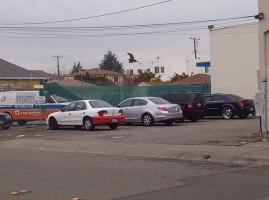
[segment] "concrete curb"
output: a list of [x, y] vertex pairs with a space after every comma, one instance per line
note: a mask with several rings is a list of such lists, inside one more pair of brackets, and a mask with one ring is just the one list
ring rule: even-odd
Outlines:
[[45, 151], [54, 151], [69, 152], [86, 153], [99, 154], [116, 155], [139, 156], [146, 157], [163, 158], [176, 159], [191, 160], [208, 161], [230, 163], [245, 163], [269, 165], [269, 144], [263, 142], [253, 143], [242, 146], [225, 146], [203, 145], [178, 145], [138, 143], [120, 143], [106, 142], [84, 141], [58, 141], [34, 139], [29, 139], [25, 138], [23, 139], [11, 140], [0, 143], [0, 148], [30, 149]]

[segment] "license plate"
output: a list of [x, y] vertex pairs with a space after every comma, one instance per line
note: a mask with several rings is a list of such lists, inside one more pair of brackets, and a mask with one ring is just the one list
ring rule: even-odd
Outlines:
[[112, 122], [118, 122], [118, 119], [112, 119]]
[[196, 104], [199, 106], [201, 106], [201, 103]]

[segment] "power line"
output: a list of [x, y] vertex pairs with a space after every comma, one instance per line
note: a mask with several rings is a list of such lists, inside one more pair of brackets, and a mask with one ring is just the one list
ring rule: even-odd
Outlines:
[[[166, 35], [170, 34], [175, 33], [175, 35], [188, 35], [191, 33], [185, 34], [181, 34], [179, 33], [183, 31], [186, 32], [202, 30], [208, 30], [208, 23], [207, 25], [203, 25], [187, 27], [179, 28], [167, 29], [163, 29], [164, 27], [154, 27], [157, 28], [163, 28], [161, 29], [163, 30], [157, 30], [131, 33], [117, 32], [104, 33], [103, 29], [101, 33], [95, 32], [98, 30], [94, 30], [94, 35], [88, 32], [93, 30], [89, 29], [68, 29], [68, 27], [67, 27], [63, 29], [56, 29], [58, 30], [52, 29], [53, 30], [43, 28], [31, 29], [30, 30], [28, 26], [26, 29], [19, 29], [20, 31], [19, 33], [14, 27], [9, 29], [5, 28], [3, 30], [0, 26], [0, 33], [4, 33], [16, 35], [13, 37], [16, 38], [29, 38], [27, 37], [15, 37], [17, 35], [40, 36], [39, 38], [71, 38], [94, 37], [102, 37], [117, 36], [140, 35]], [[245, 22], [245, 21], [250, 19], [241, 19], [241, 16], [238, 20], [234, 20], [229, 22], [223, 22], [213, 24], [215, 25], [237, 25], [233, 23], [236, 23]], [[179, 26], [186, 25], [184, 24], [180, 25], [177, 26]], [[209, 21], [213, 21], [211, 20], [206, 20]], [[70, 34], [70, 33], [74, 33], [75, 34]], [[192, 25], [191, 23], [188, 25]], [[119, 30], [115, 30], [113, 31], [117, 31]], [[34, 37], [37, 38], [39, 37]]]
[[[152, 4], [147, 5], [134, 8], [125, 10], [118, 11], [104, 14], [98, 15], [93, 16], [85, 17], [70, 19], [60, 20], [50, 21], [38, 22], [20, 23], [8, 24], [10, 25], [24, 25], [37, 24], [35, 25], [42, 24], [46, 24], [59, 23], [75, 21], [79, 21], [81, 20], [97, 18], [102, 17], [113, 15], [114, 15], [118, 14], [132, 11], [146, 8], [162, 4], [167, 3], [173, 0], [166, 0], [164, 1], [163, 1]], [[3, 24], [6, 25], [8, 25], [7, 24]]]
[[39, 27], [19, 26], [0, 26], [0, 29], [13, 29], [11, 28], [20, 29], [49, 29], [53, 30], [62, 29], [103, 29], [122, 28], [138, 28], [153, 27], [164, 26], [183, 25], [201, 23], [209, 22], [224, 21], [234, 20], [239, 19], [243, 19], [252, 18], [255, 16], [253, 15], [249, 16], [238, 17], [228, 18], [213, 19], [205, 20], [192, 21], [178, 22], [163, 23], [151, 24], [145, 24], [127, 25], [123, 25], [103, 26], [76, 26], [56, 27]]

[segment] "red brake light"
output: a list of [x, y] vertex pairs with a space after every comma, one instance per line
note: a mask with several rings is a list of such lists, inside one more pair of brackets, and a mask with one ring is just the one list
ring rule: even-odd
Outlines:
[[241, 108], [243, 105], [243, 101], [241, 99], [238, 103]]
[[164, 107], [157, 107], [158, 110], [162, 111], [166, 111], [168, 110]]
[[101, 117], [108, 112], [105, 110], [101, 110], [99, 111], [98, 112], [99, 116]]
[[193, 104], [192, 103], [188, 103], [188, 108], [193, 108]]

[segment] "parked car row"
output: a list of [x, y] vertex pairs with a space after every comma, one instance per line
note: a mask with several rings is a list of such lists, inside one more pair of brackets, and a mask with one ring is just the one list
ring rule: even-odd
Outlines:
[[93, 130], [95, 126], [103, 124], [108, 125], [112, 129], [116, 129], [120, 123], [125, 122], [129, 123], [138, 122], [142, 123], [147, 126], [150, 126], [154, 124], [154, 122], [163, 122], [167, 125], [172, 125], [174, 121], [179, 120], [183, 118], [183, 114], [181, 109], [179, 105], [171, 103], [163, 99], [156, 97], [144, 97], [140, 98], [133, 98], [125, 100], [116, 107], [114, 107], [108, 103], [104, 101], [100, 100], [84, 100], [73, 102], [60, 111], [50, 114], [45, 122], [49, 125], [50, 129], [57, 129], [61, 126], [70, 125], [80, 129], [83, 125], [86, 130]]
[[[221, 116], [225, 119], [232, 119], [236, 114], [241, 118], [247, 118], [251, 114], [255, 113], [254, 101], [250, 99], [244, 99], [239, 96], [231, 94], [215, 94], [203, 96], [199, 93], [195, 92], [176, 92], [174, 93], [163, 93], [156, 96], [158, 97], [137, 97], [124, 100], [115, 107], [102, 100], [83, 100], [72, 102], [59, 111], [50, 114], [46, 119], [46, 123], [50, 128], [54, 130], [66, 125], [73, 126], [78, 129], [84, 127], [85, 130], [93, 130], [98, 125], [108, 125], [111, 129], [115, 129], [123, 122], [128, 124], [135, 123], [142, 123], [146, 126], [152, 126], [156, 122], [162, 122], [169, 126], [176, 122], [183, 122], [185, 118], [193, 121], [197, 121], [205, 116]], [[4, 129], [8, 129], [12, 122], [12, 117], [5, 113], [0, 113], [0, 126]]]

